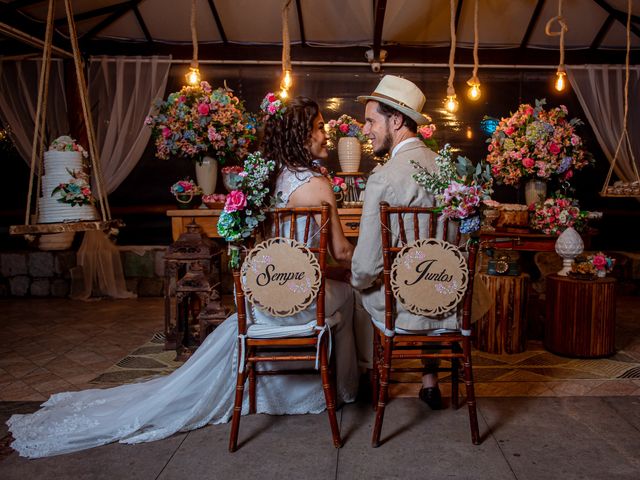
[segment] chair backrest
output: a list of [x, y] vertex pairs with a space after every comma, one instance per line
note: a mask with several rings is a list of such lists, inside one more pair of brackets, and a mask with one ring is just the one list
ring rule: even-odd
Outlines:
[[[429, 207], [391, 206], [386, 202], [380, 202], [380, 212], [383, 265], [383, 275], [385, 291], [385, 327], [391, 331], [395, 329], [395, 299], [391, 285], [391, 270], [394, 259], [404, 246], [420, 239], [440, 239], [459, 246], [461, 236], [458, 223], [442, 217], [438, 207]], [[473, 240], [466, 243], [467, 256], [466, 260], [469, 271], [469, 282], [464, 296], [461, 329], [470, 330], [471, 307], [476, 258], [478, 247], [477, 241]]]
[[[321, 328], [325, 324], [325, 278], [327, 258], [327, 247], [330, 236], [330, 205], [323, 201], [321, 206], [315, 207], [277, 208], [271, 209], [266, 212], [266, 219], [263, 223], [263, 237], [282, 237], [295, 240], [307, 246], [310, 251], [316, 255], [321, 270], [321, 280], [319, 292], [315, 300], [317, 325]], [[246, 319], [247, 315], [240, 267], [233, 271], [238, 319], [239, 333], [245, 335], [247, 327]], [[313, 234], [312, 224], [318, 224], [318, 230]], [[299, 231], [297, 226], [299, 222], [304, 225], [304, 229]], [[317, 246], [313, 246], [316, 235], [318, 238]]]

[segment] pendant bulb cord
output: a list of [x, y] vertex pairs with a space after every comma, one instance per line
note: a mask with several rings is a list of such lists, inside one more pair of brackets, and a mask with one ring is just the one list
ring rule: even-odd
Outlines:
[[479, 11], [479, 0], [475, 0], [474, 11], [474, 39], [473, 54], [474, 66], [472, 76], [472, 80], [478, 82], [477, 76], [479, 65], [478, 49], [479, 45], [478, 21]]
[[[564, 49], [564, 34], [568, 31], [568, 27], [566, 22], [562, 14], [563, 10], [563, 0], [558, 0], [558, 12], [557, 16], [553, 17], [546, 23], [545, 28], [545, 34], [550, 37], [559, 36], [560, 38], [560, 50], [559, 71], [564, 69], [564, 58], [565, 54]], [[560, 26], [560, 31], [553, 31], [552, 28], [554, 22], [558, 22]]]
[[289, 11], [291, 0], [284, 0], [282, 11], [282, 67], [283, 73], [288, 70], [291, 71], [290, 46], [290, 40], [288, 20], [289, 16]]
[[191, 4], [190, 25], [191, 34], [192, 40], [192, 48], [193, 50], [191, 67], [198, 68], [198, 41], [197, 37], [196, 14], [196, 0], [192, 0]]
[[454, 79], [455, 75], [455, 69], [454, 62], [456, 43], [455, 20], [455, 0], [450, 0], [450, 27], [451, 43], [449, 57], [449, 74], [447, 92], [447, 96], [455, 96], [455, 90], [453, 84]]

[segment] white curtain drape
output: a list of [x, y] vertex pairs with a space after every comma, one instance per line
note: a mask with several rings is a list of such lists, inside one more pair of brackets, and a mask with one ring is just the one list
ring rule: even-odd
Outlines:
[[[567, 75], [571, 85], [577, 96], [589, 123], [592, 128], [601, 147], [609, 162], [613, 161], [619, 139], [622, 132], [624, 108], [624, 94], [625, 72], [624, 67], [605, 65], [589, 65], [585, 67], [575, 68], [566, 65]], [[627, 128], [629, 135], [630, 144], [637, 166], [640, 171], [640, 138], [636, 133], [640, 128], [640, 68], [634, 67], [630, 69], [629, 88], [629, 110]], [[632, 181], [636, 180], [628, 144], [623, 140], [614, 169], [617, 176], [624, 181]]]
[[143, 123], [155, 98], [163, 98], [170, 67], [169, 57], [154, 57], [150, 58], [132, 57], [119, 57], [113, 58], [101, 57], [92, 59], [90, 63], [88, 88], [97, 140], [104, 186], [107, 193], [113, 192], [129, 174], [141, 157], [150, 139], [151, 129]]
[[[12, 139], [19, 153], [28, 165], [30, 163], [36, 112], [39, 80], [42, 67], [42, 60], [34, 60], [4, 61], [0, 60], [0, 118], [5, 126], [9, 126]], [[69, 129], [66, 102], [64, 66], [62, 60], [53, 59], [51, 65], [47, 109], [45, 139], [45, 146], [53, 139], [59, 136], [68, 134]]]

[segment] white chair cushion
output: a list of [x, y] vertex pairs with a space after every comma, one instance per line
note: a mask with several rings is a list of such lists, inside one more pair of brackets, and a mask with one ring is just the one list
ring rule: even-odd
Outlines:
[[250, 338], [273, 338], [296, 337], [307, 337], [315, 334], [316, 321], [314, 320], [305, 324], [297, 325], [291, 325], [281, 326], [277, 325], [255, 324], [250, 325], [247, 330], [247, 336]]
[[[426, 335], [435, 336], [452, 333], [458, 333], [461, 331], [457, 329], [438, 328], [436, 329], [414, 330], [408, 330], [397, 327], [395, 329], [395, 333], [400, 334]], [[383, 332], [385, 331], [385, 326], [384, 322], [380, 322], [371, 317], [373, 325], [379, 330]]]

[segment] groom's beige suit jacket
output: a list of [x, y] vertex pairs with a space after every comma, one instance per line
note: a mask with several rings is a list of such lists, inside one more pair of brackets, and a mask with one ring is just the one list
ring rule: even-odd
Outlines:
[[[352, 286], [361, 292], [362, 304], [366, 310], [376, 321], [384, 323], [384, 285], [379, 281], [383, 268], [379, 203], [384, 200], [392, 206], [413, 206], [428, 207], [434, 205], [434, 196], [416, 182], [412, 176], [417, 171], [410, 162], [412, 160], [431, 171], [436, 169], [435, 159], [437, 155], [417, 139], [401, 146], [388, 162], [371, 174], [367, 182], [359, 235], [352, 261]], [[443, 319], [431, 319], [415, 315], [405, 310], [397, 301], [397, 313], [396, 327], [409, 330], [420, 330], [440, 328], [459, 328], [455, 313]], [[392, 241], [396, 246], [399, 242], [399, 226], [395, 221], [392, 225]], [[405, 218], [405, 228], [408, 233], [414, 229], [411, 218]], [[423, 226], [421, 221], [421, 230], [427, 228], [426, 224]]]

